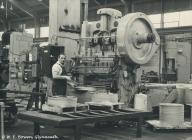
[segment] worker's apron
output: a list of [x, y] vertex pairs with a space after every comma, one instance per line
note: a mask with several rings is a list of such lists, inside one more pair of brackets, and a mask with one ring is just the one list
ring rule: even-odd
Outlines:
[[[52, 88], [53, 95], [66, 95], [67, 85], [67, 80], [65, 79], [53, 79], [53, 83]], [[67, 73], [64, 67], [62, 67], [62, 71], [61, 75], [66, 75]]]

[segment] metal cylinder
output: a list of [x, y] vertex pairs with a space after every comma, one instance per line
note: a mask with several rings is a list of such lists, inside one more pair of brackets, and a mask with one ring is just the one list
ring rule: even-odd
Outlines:
[[148, 111], [148, 104], [147, 99], [147, 95], [140, 93], [138, 94], [136, 94], [134, 100], [134, 108], [140, 110], [144, 111]]
[[151, 43], [155, 42], [155, 38], [156, 38], [154, 34], [153, 33], [150, 33], [146, 34], [138, 34], [136, 40], [136, 41], [138, 44], [145, 43]]
[[84, 21], [87, 21], [88, 19], [88, 2], [86, 3], [84, 3]]
[[103, 14], [102, 16], [101, 14], [101, 29], [102, 31], [106, 31], [108, 26], [108, 19], [107, 15]]
[[159, 117], [161, 126], [166, 126], [164, 127], [169, 126], [176, 127], [181, 126], [184, 122], [184, 105], [180, 104], [170, 103], [162, 103], [160, 104], [160, 108]]

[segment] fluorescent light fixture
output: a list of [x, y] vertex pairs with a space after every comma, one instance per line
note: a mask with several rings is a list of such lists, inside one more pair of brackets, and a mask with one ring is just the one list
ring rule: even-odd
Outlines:
[[2, 1], [0, 8], [3, 9], [5, 8], [3, 3]]

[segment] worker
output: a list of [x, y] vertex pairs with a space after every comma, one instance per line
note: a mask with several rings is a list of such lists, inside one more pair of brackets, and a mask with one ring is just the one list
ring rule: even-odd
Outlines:
[[71, 81], [71, 80], [70, 76], [67, 76], [67, 73], [65, 67], [65, 60], [66, 58], [64, 54], [60, 54], [58, 57], [58, 61], [52, 66], [52, 70], [53, 84], [52, 89], [53, 95], [66, 95], [67, 85], [67, 81]]

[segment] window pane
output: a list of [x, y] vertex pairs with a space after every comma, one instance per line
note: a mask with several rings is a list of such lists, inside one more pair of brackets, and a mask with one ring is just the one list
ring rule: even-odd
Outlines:
[[173, 12], [171, 13], [165, 13], [164, 16], [164, 27], [178, 27], [180, 23], [180, 12]]
[[[165, 29], [167, 27], [174, 27], [187, 26], [191, 26], [192, 24], [192, 18], [190, 18], [190, 15], [192, 15], [192, 10], [188, 10], [190, 11], [183, 11], [177, 12], [165, 13], [164, 16], [164, 25]], [[153, 15], [148, 15], [149, 18], [154, 25], [155, 28], [160, 28], [161, 18], [161, 14], [157, 14]]]
[[26, 32], [33, 35], [34, 38], [35, 34], [35, 29], [33, 28], [28, 28], [30, 29], [25, 29]]
[[0, 40], [2, 40], [2, 38], [1, 38], [3, 33], [5, 32], [0, 32]]
[[40, 30], [40, 37], [48, 37], [49, 35], [49, 27], [41, 27]]
[[188, 11], [186, 11], [180, 12], [180, 18], [179, 23], [180, 21], [180, 26], [188, 26], [192, 25], [192, 17], [191, 19], [192, 10]]
[[154, 15], [148, 15], [148, 17], [153, 24], [155, 28], [160, 28], [161, 14], [156, 14]]

